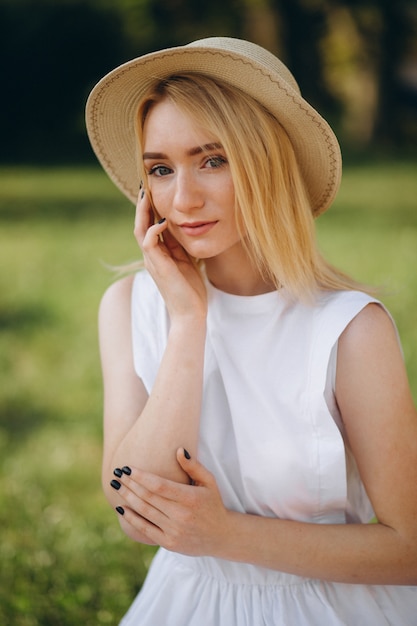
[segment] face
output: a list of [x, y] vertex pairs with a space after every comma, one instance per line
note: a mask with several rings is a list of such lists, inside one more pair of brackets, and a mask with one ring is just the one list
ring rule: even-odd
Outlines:
[[164, 100], [153, 107], [147, 117], [144, 128], [144, 164], [154, 206], [159, 216], [167, 219], [169, 231], [192, 257], [206, 260], [207, 270], [210, 259], [218, 258], [230, 259], [241, 247], [240, 239], [236, 225], [234, 204], [235, 200], [233, 183], [228, 162], [224, 151], [218, 140], [197, 126], [187, 115], [183, 113], [169, 100]]

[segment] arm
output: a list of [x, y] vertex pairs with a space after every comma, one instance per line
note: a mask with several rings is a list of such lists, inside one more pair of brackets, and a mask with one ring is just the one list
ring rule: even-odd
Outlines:
[[[123, 482], [121, 493], [128, 506], [125, 515], [129, 523], [171, 550], [198, 555], [207, 555], [264, 566], [302, 576], [348, 583], [391, 584], [417, 584], [417, 418], [394, 328], [386, 313], [377, 305], [369, 305], [351, 323], [339, 340], [336, 393], [348, 436], [366, 488], [379, 520], [377, 524], [332, 525], [301, 523], [238, 513], [226, 510], [222, 504], [213, 476], [194, 459], [187, 460], [179, 450], [177, 460], [198, 486], [173, 485], [135, 469], [130, 478]], [[132, 511], [138, 512], [154, 522], [152, 526]]]
[[141, 242], [148, 265], [167, 304], [170, 317], [170, 328], [167, 345], [153, 389], [149, 397], [142, 382], [136, 375], [133, 364], [131, 328], [131, 297], [132, 277], [125, 278], [108, 289], [101, 303], [99, 317], [99, 335], [104, 387], [104, 449], [102, 474], [105, 493], [113, 507], [120, 503], [117, 493], [110, 487], [114, 468], [130, 464], [176, 481], [188, 482], [189, 478], [177, 463], [175, 453], [177, 445], [186, 445], [195, 453], [197, 444], [201, 398], [206, 326], [206, 292], [201, 277], [181, 249], [172, 241], [169, 248], [160, 242], [160, 235], [166, 227], [163, 223], [149, 227], [148, 208], [142, 199], [142, 207], [138, 207], [136, 233]]
[[[280, 522], [282, 533], [270, 538], [279, 550], [269, 552], [279, 554], [279, 566], [303, 575], [351, 583], [356, 582], [398, 584], [417, 584], [417, 417], [394, 327], [383, 309], [377, 305], [369, 305], [350, 324], [340, 338], [338, 353], [336, 395], [347, 433], [364, 484], [377, 516], [379, 524], [331, 526], [294, 524], [287, 522]], [[263, 561], [273, 563], [268, 555], [268, 541], [262, 540]], [[250, 527], [254, 520], [245, 520], [245, 526]]]

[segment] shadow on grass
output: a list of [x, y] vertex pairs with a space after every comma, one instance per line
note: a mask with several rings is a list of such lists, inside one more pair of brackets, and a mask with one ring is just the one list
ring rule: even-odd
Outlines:
[[27, 395], [16, 397], [6, 397], [0, 400], [0, 429], [6, 437], [7, 441], [7, 445], [19, 445], [35, 431], [39, 429], [52, 419], [47, 409], [37, 405], [35, 400]]
[[4, 303], [0, 305], [0, 333], [5, 333], [13, 331], [26, 332], [36, 328], [50, 327], [55, 320], [51, 312], [47, 307], [37, 304], [32, 304], [25, 306], [7, 305]]
[[50, 199], [32, 200], [25, 199], [0, 200], [0, 220], [11, 223], [34, 220], [66, 220], [70, 221], [79, 220], [83, 220], [93, 217], [97, 219], [104, 218], [107, 220], [113, 216], [116, 218], [126, 214], [126, 210], [130, 208], [133, 215], [134, 207], [126, 201], [117, 201], [110, 199], [88, 199], [84, 200], [55, 198]]

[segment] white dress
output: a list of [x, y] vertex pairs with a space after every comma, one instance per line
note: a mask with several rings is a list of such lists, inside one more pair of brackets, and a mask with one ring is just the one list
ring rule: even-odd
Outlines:
[[[235, 296], [221, 292], [209, 285], [209, 305], [199, 459], [216, 477], [226, 507], [241, 512], [323, 524], [368, 523], [374, 514], [360, 479], [355, 462], [344, 440], [344, 432], [333, 394], [338, 338], [350, 321], [373, 299], [360, 292], [325, 293], [314, 307], [291, 303], [279, 291], [252, 297]], [[128, 626], [417, 626], [417, 587], [350, 585], [309, 579], [265, 568], [208, 557], [188, 557], [160, 548], [154, 559], [143, 587], [120, 625]], [[132, 301], [135, 368], [148, 390], [152, 388], [166, 343], [169, 321], [163, 301], [153, 281], [145, 271], [135, 277]]]

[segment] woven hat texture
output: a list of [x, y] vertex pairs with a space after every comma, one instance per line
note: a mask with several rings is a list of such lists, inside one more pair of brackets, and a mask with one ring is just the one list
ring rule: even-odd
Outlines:
[[154, 81], [182, 71], [200, 72], [211, 77], [221, 79], [245, 92], [261, 103], [278, 119], [289, 135], [307, 188], [313, 213], [317, 216], [328, 208], [336, 195], [340, 182], [342, 166], [339, 144], [330, 126], [320, 115], [301, 95], [296, 81], [285, 65], [275, 56], [260, 46], [244, 40], [225, 37], [212, 37], [181, 46], [162, 50], [136, 58], [116, 68], [99, 81], [89, 96], [86, 109], [86, 122], [89, 139], [99, 161], [111, 179], [132, 202], [136, 203], [140, 183], [137, 164], [137, 150], [135, 130], [135, 119], [139, 101]]

